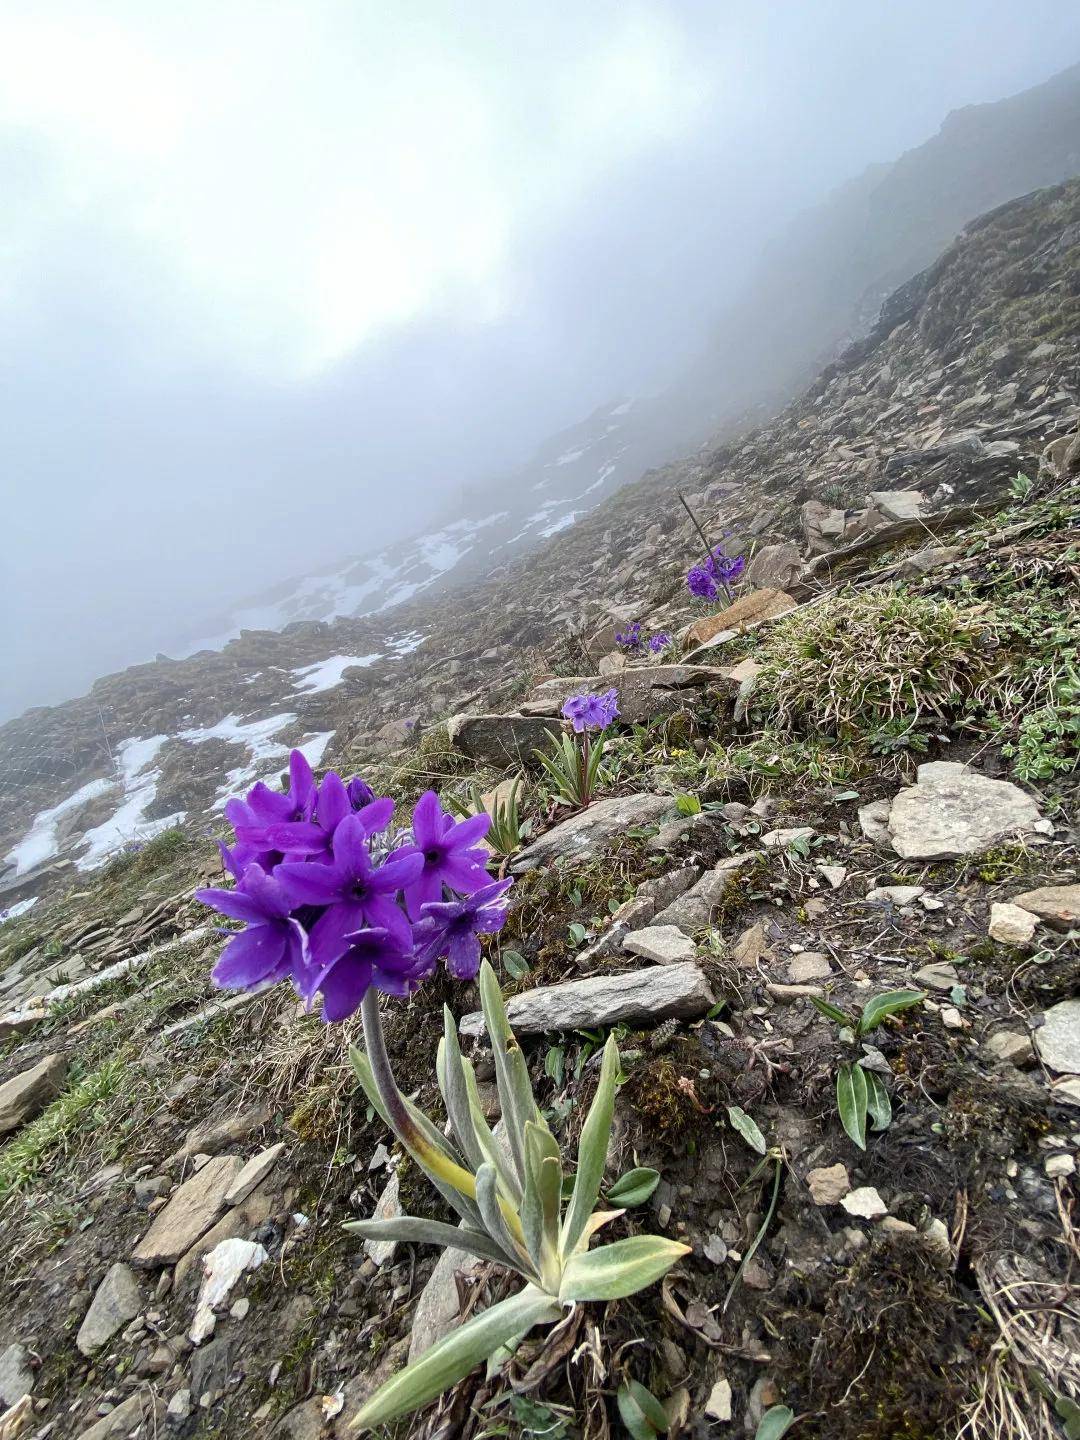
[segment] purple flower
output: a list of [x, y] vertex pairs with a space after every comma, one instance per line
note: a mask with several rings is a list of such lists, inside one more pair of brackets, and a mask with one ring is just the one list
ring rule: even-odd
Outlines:
[[651, 653], [656, 654], [668, 647], [671, 643], [671, 638], [669, 634], [665, 632], [658, 632], [650, 637], [648, 643], [648, 647]]
[[304, 993], [311, 974], [311, 959], [304, 930], [292, 914], [292, 902], [278, 881], [253, 863], [246, 868], [236, 890], [202, 889], [195, 892], [196, 898], [227, 916], [247, 922], [246, 929], [232, 937], [222, 952], [212, 973], [213, 984], [223, 988], [255, 989], [291, 976], [299, 992]]
[[718, 586], [712, 575], [703, 566], [692, 566], [687, 574], [687, 585], [690, 593], [696, 597], [712, 601], [717, 598]]
[[442, 901], [444, 885], [463, 894], [469, 894], [488, 884], [490, 878], [486, 869], [487, 854], [481, 849], [474, 847], [474, 843], [486, 834], [490, 826], [490, 817], [485, 813], [459, 821], [443, 811], [437, 793], [429, 790], [418, 800], [413, 813], [413, 849], [404, 851], [422, 859], [421, 871], [403, 885], [409, 919], [419, 920], [424, 904]]
[[720, 584], [727, 586], [744, 572], [746, 562], [743, 556], [731, 557], [725, 555], [718, 547], [713, 553], [712, 566], [713, 573]]
[[580, 733], [587, 730], [602, 730], [607, 728], [619, 714], [617, 703], [617, 690], [613, 687], [601, 695], [589, 694], [569, 697], [562, 708], [562, 715], [570, 721], [575, 732]]
[[634, 621], [625, 632], [615, 634], [615, 643], [628, 651], [637, 651], [642, 645], [642, 625], [640, 621]]
[[400, 997], [409, 994], [424, 973], [414, 954], [411, 939], [406, 943], [383, 928], [373, 927], [359, 930], [347, 937], [346, 948], [313, 976], [306, 997], [309, 1001], [316, 991], [323, 995], [322, 1019], [329, 1023], [343, 1020], [355, 1013], [372, 984], [383, 993]]
[[728, 557], [720, 547], [714, 547], [704, 565], [691, 567], [687, 574], [687, 585], [692, 595], [712, 601], [716, 599], [721, 588], [730, 594], [731, 583], [743, 573], [746, 564], [745, 557]]
[[283, 862], [274, 872], [292, 908], [309, 905], [328, 907], [311, 928], [309, 943], [312, 960], [322, 969], [342, 955], [348, 946], [348, 937], [365, 927], [384, 929], [404, 947], [411, 945], [411, 929], [395, 898], [397, 892], [418, 876], [423, 864], [413, 852], [396, 851], [378, 866], [372, 859], [368, 845], [369, 836], [360, 814], [347, 815], [333, 833], [331, 858], [325, 863]]
[[376, 798], [373, 790], [360, 776], [354, 776], [345, 786], [348, 797], [353, 809], [358, 810], [373, 802]]
[[481, 957], [478, 935], [498, 932], [506, 921], [508, 905], [496, 903], [512, 885], [512, 879], [504, 879], [487, 885], [460, 901], [426, 903], [422, 906], [423, 918], [415, 928], [418, 963], [430, 970], [440, 958], [446, 957], [448, 971], [457, 978], [465, 980], [474, 978], [479, 969]]
[[264, 833], [267, 842], [284, 855], [327, 857], [331, 854], [334, 834], [342, 821], [353, 814], [361, 821], [365, 834], [369, 837], [386, 829], [392, 817], [394, 806], [389, 798], [374, 800], [355, 810], [347, 789], [336, 772], [329, 772], [318, 789], [314, 820], [291, 822], [267, 826]]

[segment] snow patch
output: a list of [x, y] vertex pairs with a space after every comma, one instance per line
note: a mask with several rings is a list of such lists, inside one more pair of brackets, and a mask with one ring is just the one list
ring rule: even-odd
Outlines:
[[55, 806], [40, 813], [35, 817], [29, 832], [4, 858], [16, 866], [16, 875], [21, 875], [59, 855], [58, 829], [60, 820], [111, 789], [114, 782], [104, 778], [91, 781]]
[[145, 813], [156, 797], [159, 772], [148, 768], [169, 738], [164, 734], [150, 737], [126, 739], [118, 748], [119, 782], [122, 788], [123, 801], [113, 815], [100, 825], [85, 832], [80, 843], [84, 850], [76, 861], [77, 868], [83, 871], [94, 869], [105, 863], [116, 850], [132, 839], [149, 840], [162, 831], [181, 822], [185, 816], [182, 811], [154, 820], [146, 820]]
[[350, 668], [366, 668], [383, 657], [377, 652], [363, 656], [334, 655], [314, 664], [295, 668], [291, 672], [297, 679], [293, 688], [304, 693], [320, 693], [341, 685], [345, 678], [344, 671]]
[[0, 924], [13, 920], [26, 913], [38, 902], [39, 896], [32, 896], [16, 902], [7, 908], [0, 911]]

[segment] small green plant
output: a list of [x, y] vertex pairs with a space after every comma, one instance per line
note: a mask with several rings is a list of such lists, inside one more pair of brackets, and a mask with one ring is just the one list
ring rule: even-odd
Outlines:
[[534, 751], [536, 756], [554, 785], [556, 797], [562, 802], [575, 808], [584, 808], [590, 803], [598, 786], [606, 739], [602, 732], [593, 738], [583, 731], [579, 745], [566, 733], [552, 738], [550, 752]]
[[669, 1427], [668, 1417], [662, 1405], [647, 1388], [635, 1380], [629, 1379], [620, 1384], [616, 1397], [617, 1407], [624, 1427], [633, 1440], [655, 1440], [656, 1435], [666, 1433]]
[[[887, 1129], [892, 1117], [891, 1102], [885, 1085], [875, 1072], [866, 1068], [858, 1058], [841, 1064], [837, 1074], [836, 1087], [837, 1110], [845, 1132], [860, 1149], [865, 1150], [868, 1118], [875, 1132]], [[898, 990], [880, 994], [867, 1002], [859, 1014], [849, 1013], [814, 995], [810, 1002], [827, 1018], [838, 1024], [841, 1038], [855, 1044], [875, 1029], [885, 1020], [921, 1002], [926, 997], [922, 991]]]
[[361, 1005], [367, 1051], [350, 1051], [353, 1067], [372, 1106], [462, 1220], [459, 1226], [410, 1217], [352, 1222], [345, 1228], [368, 1239], [391, 1239], [456, 1247], [510, 1268], [525, 1280], [524, 1288], [469, 1320], [380, 1387], [355, 1416], [354, 1426], [368, 1429], [412, 1412], [457, 1383], [480, 1362], [494, 1360], [535, 1326], [555, 1323], [576, 1303], [627, 1297], [657, 1281], [689, 1248], [659, 1236], [637, 1235], [589, 1250], [594, 1235], [624, 1211], [594, 1209], [599, 1196], [610, 1136], [620, 1061], [614, 1036], [605, 1044], [596, 1093], [581, 1131], [576, 1171], [564, 1209], [564, 1163], [558, 1144], [536, 1104], [525, 1059], [511, 1031], [496, 976], [486, 961], [480, 969], [481, 1002], [495, 1062], [496, 1078], [507, 1135], [507, 1150], [495, 1139], [483, 1115], [473, 1067], [462, 1054], [450, 1009], [444, 1009], [444, 1033], [435, 1066], [450, 1125], [450, 1138], [401, 1094], [394, 1081], [382, 1036], [376, 992], [369, 989]]
[[763, 1414], [755, 1433], [755, 1440], [778, 1440], [790, 1429], [796, 1417], [790, 1408], [781, 1404], [773, 1406]]
[[519, 800], [522, 779], [519, 775], [514, 781], [508, 794], [503, 798], [496, 794], [488, 807], [484, 804], [479, 787], [475, 784], [470, 787], [467, 803], [450, 797], [446, 805], [463, 819], [480, 814], [488, 814], [491, 822], [485, 838], [487, 845], [498, 854], [507, 857], [515, 855], [533, 828], [532, 820], [521, 819]]

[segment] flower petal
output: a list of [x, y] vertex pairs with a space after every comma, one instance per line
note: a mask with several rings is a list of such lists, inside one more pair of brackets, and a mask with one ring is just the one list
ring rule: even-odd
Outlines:
[[422, 850], [434, 845], [441, 839], [442, 831], [440, 823], [443, 816], [438, 796], [434, 791], [430, 790], [423, 794], [416, 803], [413, 812], [412, 830], [415, 843]]
[[290, 971], [289, 943], [285, 927], [280, 925], [260, 925], [253, 926], [237, 935], [225, 946], [212, 973], [212, 982], [220, 988], [248, 989], [270, 983], [285, 977]]

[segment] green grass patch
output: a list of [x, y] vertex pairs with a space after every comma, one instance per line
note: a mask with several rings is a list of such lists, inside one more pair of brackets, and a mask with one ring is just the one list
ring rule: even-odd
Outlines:
[[0, 1203], [35, 1179], [46, 1165], [51, 1165], [58, 1153], [66, 1152], [81, 1132], [91, 1133], [105, 1124], [109, 1110], [109, 1102], [125, 1081], [129, 1068], [125, 1056], [115, 1055], [74, 1083], [0, 1150]]

